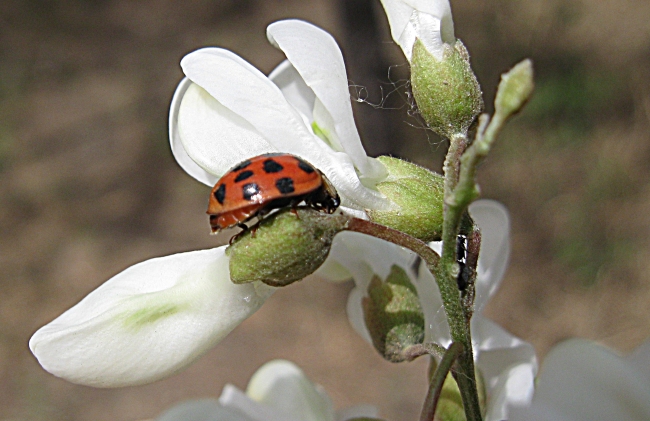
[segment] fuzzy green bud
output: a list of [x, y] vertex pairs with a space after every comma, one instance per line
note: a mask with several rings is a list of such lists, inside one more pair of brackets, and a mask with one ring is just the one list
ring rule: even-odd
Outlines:
[[306, 208], [299, 208], [294, 211], [290, 209], [285, 209], [262, 220], [257, 227], [251, 228], [226, 249], [226, 253], [230, 259], [229, 263], [231, 280], [236, 284], [260, 281], [272, 286], [285, 286], [306, 277], [318, 269], [327, 258], [334, 236], [345, 228], [348, 218], [340, 215], [331, 215]]
[[466, 134], [470, 126], [477, 116], [483, 109], [482, 91], [469, 63], [469, 55], [464, 45], [458, 39], [453, 46], [445, 43], [442, 60], [438, 59], [428, 51], [421, 41], [417, 40], [414, 45], [411, 66], [411, 77], [412, 91], [420, 113], [431, 129], [440, 135], [449, 138], [458, 134]]
[[443, 219], [444, 179], [442, 176], [427, 169], [400, 159], [384, 156], [377, 158], [385, 166], [388, 172], [388, 177], [376, 185], [377, 189], [394, 203], [393, 209], [385, 210], [366, 210], [371, 221], [403, 232], [426, 242], [438, 240], [441, 238]]
[[404, 351], [410, 346], [423, 343], [424, 337], [424, 316], [415, 287], [404, 270], [397, 265], [393, 265], [390, 273], [384, 282], [378, 276], [374, 276], [368, 287], [368, 297], [364, 298], [362, 303], [363, 307], [365, 322], [376, 350], [387, 360], [393, 362], [401, 362], [405, 360]]
[[525, 59], [516, 65], [506, 73], [502, 75], [495, 99], [495, 114], [499, 115], [503, 120], [519, 111], [523, 107], [530, 97], [534, 89], [534, 83], [532, 61], [529, 59]]

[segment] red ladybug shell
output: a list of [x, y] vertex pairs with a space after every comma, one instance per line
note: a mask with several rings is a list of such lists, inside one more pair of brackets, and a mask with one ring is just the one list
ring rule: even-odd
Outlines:
[[218, 181], [212, 190], [207, 213], [210, 215], [210, 222], [213, 234], [222, 229], [242, 224], [255, 216], [262, 215], [273, 209], [289, 206], [295, 206], [304, 200], [308, 206], [330, 213], [334, 212], [340, 203], [339, 196], [325, 175], [304, 160], [290, 154], [281, 153], [262, 155], [243, 161], [231, 169]]

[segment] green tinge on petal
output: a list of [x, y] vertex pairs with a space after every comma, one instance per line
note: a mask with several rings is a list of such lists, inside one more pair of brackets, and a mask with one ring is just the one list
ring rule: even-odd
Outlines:
[[136, 310], [130, 313], [123, 314], [125, 327], [130, 328], [137, 329], [145, 325], [151, 324], [180, 312], [189, 306], [170, 303], [161, 303], [161, 304], [144, 307]]

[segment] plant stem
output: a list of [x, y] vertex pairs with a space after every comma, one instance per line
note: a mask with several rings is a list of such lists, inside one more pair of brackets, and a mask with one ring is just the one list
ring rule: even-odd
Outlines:
[[431, 378], [426, 400], [425, 400], [419, 421], [432, 421], [434, 417], [437, 406], [444, 382], [455, 361], [463, 350], [462, 344], [458, 343], [452, 343], [445, 353]]

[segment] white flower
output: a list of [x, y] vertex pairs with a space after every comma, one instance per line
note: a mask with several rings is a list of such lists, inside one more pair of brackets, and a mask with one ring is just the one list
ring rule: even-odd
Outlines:
[[510, 421], [581, 421], [604, 420], [650, 421], [650, 341], [647, 341], [627, 357], [621, 357], [599, 345], [583, 339], [569, 339], [554, 347], [545, 358], [536, 381], [536, 392], [529, 407], [515, 409], [511, 411]]
[[282, 360], [273, 360], [262, 366], [252, 377], [245, 393], [231, 385], [226, 385], [219, 400], [207, 399], [185, 402], [170, 409], [156, 419], [156, 421], [218, 421], [222, 420], [237, 421], [341, 421], [356, 417], [377, 417], [376, 408], [366, 405], [358, 406], [335, 412], [331, 399], [321, 387], [311, 382], [299, 367], [288, 361]]
[[413, 46], [417, 38], [421, 41], [429, 52], [439, 59], [443, 58], [444, 44], [454, 45], [455, 39], [450, 5], [448, 0], [381, 0], [389, 21], [392, 36], [395, 41], [402, 49], [407, 59], [411, 61]]
[[[211, 185], [228, 169], [243, 160], [262, 153], [278, 151], [299, 155], [324, 172], [337, 189], [347, 212], [363, 217], [367, 208], [383, 209], [390, 203], [372, 187], [387, 174], [382, 164], [366, 155], [354, 124], [342, 54], [329, 34], [306, 22], [290, 20], [269, 25], [268, 32], [270, 41], [284, 51], [288, 59], [276, 69], [270, 79], [232, 52], [216, 48], [206, 48], [190, 54], [180, 63], [188, 76], [179, 85], [172, 101], [170, 116], [171, 148], [178, 162], [188, 173], [203, 183]], [[115, 276], [55, 320], [37, 331], [30, 340], [30, 348], [45, 369], [72, 382], [99, 387], [114, 387], [147, 383], [172, 374], [191, 363], [259, 308], [274, 289], [260, 283], [235, 285], [230, 282], [228, 265], [223, 246], [212, 250], [189, 252], [142, 262]]]
[[[503, 206], [493, 201], [481, 200], [470, 205], [470, 212], [481, 230], [482, 240], [476, 285], [475, 313], [471, 323], [475, 361], [485, 380], [488, 402], [486, 421], [505, 420], [510, 406], [526, 404], [532, 398], [534, 377], [537, 369], [537, 364], [533, 346], [511, 335], [495, 323], [483, 317], [482, 311], [490, 297], [495, 293], [506, 269], [509, 252], [509, 222], [507, 213]], [[448, 346], [451, 341], [441, 298], [433, 277], [423, 264], [415, 274], [413, 265], [416, 260], [411, 252], [381, 240], [355, 233], [343, 232], [336, 237], [330, 255], [325, 264], [317, 273], [324, 277], [344, 278], [342, 267], [354, 278], [356, 285], [349, 298], [348, 312], [352, 325], [367, 341], [372, 342], [365, 326], [361, 301], [366, 294], [368, 285], [374, 274], [385, 280], [393, 265], [397, 264], [409, 273], [417, 289], [424, 312], [427, 328], [425, 340]], [[439, 242], [432, 248], [440, 248]]]
[[127, 269], [106, 282], [73, 307], [35, 333], [29, 342], [30, 348], [42, 366], [53, 374], [75, 383], [99, 387], [116, 387], [148, 383], [172, 374], [190, 364], [259, 308], [275, 289], [260, 283], [237, 285], [230, 282], [228, 260], [224, 253], [225, 246], [213, 249], [183, 253], [144, 261]]
[[300, 156], [324, 173], [333, 184], [341, 197], [343, 209], [363, 217], [363, 209], [386, 209], [391, 203], [373, 187], [387, 175], [382, 164], [366, 155], [354, 123], [343, 57], [334, 39], [326, 32], [304, 21], [286, 20], [271, 24], [267, 30], [269, 41], [284, 52], [287, 58], [268, 78], [234, 53], [220, 48], [205, 48], [189, 54], [180, 62], [186, 76], [177, 88], [170, 111], [170, 137], [173, 154], [183, 169], [196, 179], [210, 186], [231, 167], [244, 160], [267, 152], [287, 152]]

